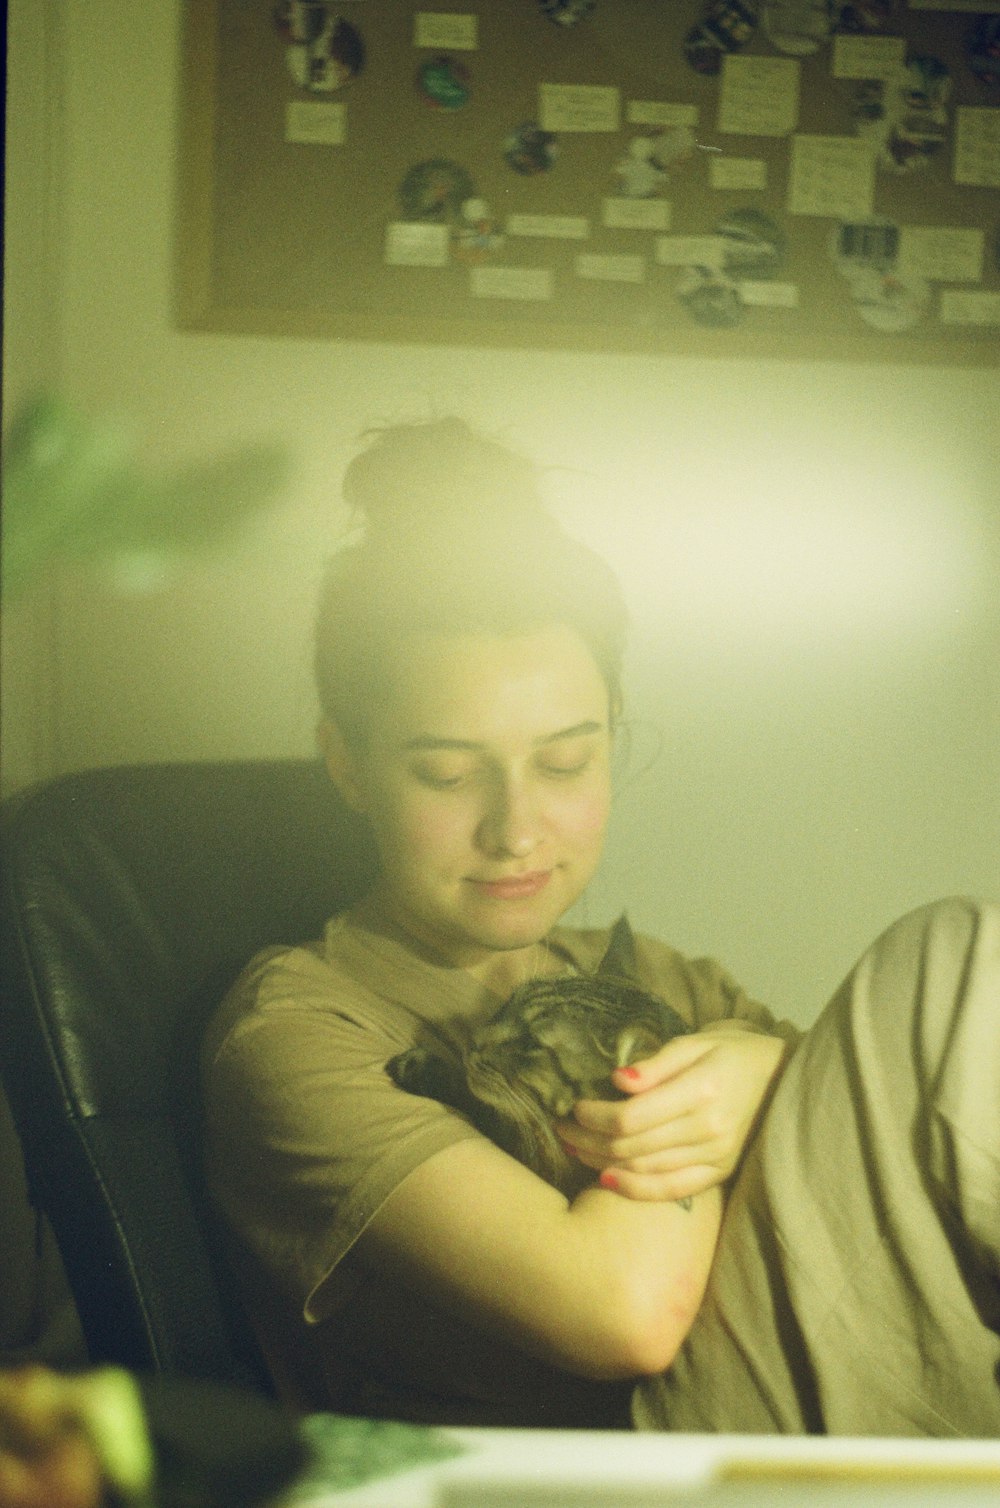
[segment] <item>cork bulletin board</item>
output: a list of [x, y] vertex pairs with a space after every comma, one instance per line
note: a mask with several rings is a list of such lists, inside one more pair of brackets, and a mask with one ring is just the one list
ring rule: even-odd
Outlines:
[[1000, 0], [862, 0], [467, 0], [446, 10], [423, 10], [402, 0], [187, 0], [183, 59], [177, 311], [181, 327], [195, 330], [528, 347], [996, 366], [1000, 360]]

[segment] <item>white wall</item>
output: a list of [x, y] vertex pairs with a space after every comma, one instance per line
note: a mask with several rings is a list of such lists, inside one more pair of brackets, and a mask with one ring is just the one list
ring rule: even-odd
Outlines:
[[142, 430], [148, 464], [159, 467], [268, 433], [288, 440], [299, 463], [296, 484], [284, 504], [225, 560], [201, 563], [156, 592], [130, 596], [95, 578], [62, 579], [53, 593], [55, 632], [46, 672], [44, 737], [26, 695], [7, 716], [17, 727], [32, 719], [43, 770], [127, 761], [309, 751], [314, 714], [308, 667], [312, 598], [321, 563], [340, 523], [336, 481], [367, 422], [452, 410], [556, 465], [552, 497], [564, 516], [609, 553], [626, 581], [636, 622], [628, 691], [636, 745], [604, 871], [584, 911], [596, 921], [627, 905], [633, 920], [691, 951], [712, 951], [777, 1009], [808, 1020], [871, 934], [900, 910], [942, 891], [996, 892], [1000, 849], [1000, 612], [998, 608], [997, 419], [1000, 379], [996, 372], [470, 350], [179, 334], [170, 324], [173, 169], [178, 3], [138, 7], [121, 0], [65, 0], [66, 101], [63, 283], [59, 295], [61, 389], [85, 409], [126, 411]]

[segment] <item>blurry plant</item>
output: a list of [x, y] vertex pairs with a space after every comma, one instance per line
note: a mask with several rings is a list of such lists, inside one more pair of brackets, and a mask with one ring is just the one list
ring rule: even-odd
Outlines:
[[137, 583], [161, 576], [178, 557], [220, 545], [280, 494], [290, 480], [290, 460], [284, 448], [267, 442], [183, 468], [169, 477], [148, 476], [134, 460], [134, 439], [125, 426], [110, 419], [96, 421], [83, 417], [62, 401], [48, 395], [30, 403], [12, 424], [4, 448], [2, 516], [2, 585], [8, 602], [34, 580], [53, 561], [92, 560], [111, 566], [119, 576]]

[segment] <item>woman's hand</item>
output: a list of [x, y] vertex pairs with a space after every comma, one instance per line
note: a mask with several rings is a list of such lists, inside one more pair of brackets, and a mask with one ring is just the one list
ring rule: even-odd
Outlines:
[[636, 1200], [681, 1200], [725, 1181], [735, 1170], [789, 1050], [785, 1040], [751, 1031], [738, 1022], [726, 1021], [694, 1034], [672, 1039], [652, 1057], [613, 1073], [614, 1083], [630, 1097], [623, 1101], [583, 1100], [575, 1105], [573, 1118], [559, 1122], [556, 1129], [565, 1146], [587, 1166], [601, 1172], [600, 1184]]

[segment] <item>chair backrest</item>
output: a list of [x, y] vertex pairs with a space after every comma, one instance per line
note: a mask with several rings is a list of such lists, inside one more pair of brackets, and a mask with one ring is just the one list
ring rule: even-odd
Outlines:
[[34, 1197], [55, 1231], [93, 1361], [267, 1386], [266, 1375], [238, 1301], [200, 1180], [197, 1050], [204, 1021], [245, 962], [262, 946], [317, 937], [328, 917], [361, 895], [374, 874], [374, 856], [360, 820], [341, 805], [319, 764], [305, 760], [126, 767], [70, 775], [10, 798], [0, 820], [0, 1064], [21, 1137]]

